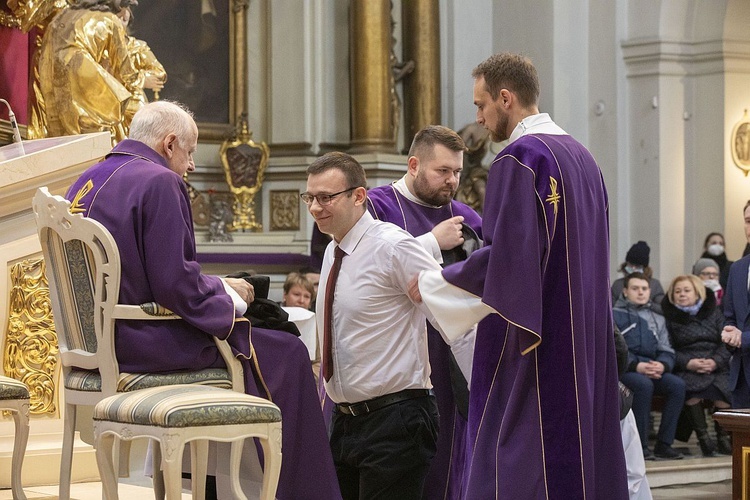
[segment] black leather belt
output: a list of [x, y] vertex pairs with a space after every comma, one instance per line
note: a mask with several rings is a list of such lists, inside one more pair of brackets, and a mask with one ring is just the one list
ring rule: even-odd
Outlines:
[[432, 391], [427, 389], [407, 389], [401, 391], [360, 402], [351, 404], [347, 403], [336, 404], [336, 409], [342, 413], [349, 415], [356, 416], [362, 415], [402, 401], [428, 396], [432, 394]]

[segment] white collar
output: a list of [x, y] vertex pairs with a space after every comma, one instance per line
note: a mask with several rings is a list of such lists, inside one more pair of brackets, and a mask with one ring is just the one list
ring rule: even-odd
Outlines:
[[443, 207], [426, 203], [420, 199], [409, 190], [406, 181], [406, 173], [402, 178], [398, 180], [393, 182], [392, 185], [396, 190], [396, 191], [402, 195], [410, 201], [419, 205], [432, 208], [438, 208]]
[[552, 121], [548, 113], [540, 113], [526, 117], [517, 124], [508, 140], [508, 144], [525, 135], [534, 134], [567, 135], [566, 132]]

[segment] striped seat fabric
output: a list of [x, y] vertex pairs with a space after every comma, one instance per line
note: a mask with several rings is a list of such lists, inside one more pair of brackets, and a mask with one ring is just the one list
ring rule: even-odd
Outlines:
[[29, 391], [27, 387], [23, 382], [4, 376], [0, 376], [0, 400], [8, 400], [29, 399], [30, 397]]
[[[126, 392], [158, 386], [182, 384], [197, 384], [215, 387], [223, 389], [232, 389], [232, 383], [228, 370], [220, 368], [208, 368], [198, 371], [166, 373], [150, 373], [140, 374], [120, 373], [117, 388], [117, 392]], [[73, 369], [65, 378], [65, 388], [73, 390], [95, 392], [101, 391], [101, 377], [99, 372]]]
[[198, 385], [177, 385], [156, 387], [135, 392], [119, 394], [104, 399], [95, 406], [93, 417], [94, 421], [107, 421], [128, 424], [174, 428], [281, 422], [281, 413], [278, 407], [267, 400], [233, 391]]

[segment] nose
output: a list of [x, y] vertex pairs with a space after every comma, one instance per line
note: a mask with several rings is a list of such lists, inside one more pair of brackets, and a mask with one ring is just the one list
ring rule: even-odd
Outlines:
[[318, 198], [313, 198], [312, 202], [308, 205], [308, 211], [312, 214], [318, 213], [322, 211], [322, 207], [319, 203], [317, 199]]
[[476, 122], [481, 125], [485, 124], [484, 123], [484, 119], [480, 110], [478, 109], [476, 113]]

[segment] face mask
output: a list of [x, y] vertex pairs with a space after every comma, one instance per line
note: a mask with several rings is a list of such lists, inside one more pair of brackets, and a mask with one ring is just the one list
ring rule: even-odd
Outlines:
[[712, 256], [718, 256], [724, 253], [724, 246], [720, 244], [712, 244], [714, 245], [710, 245], [707, 249], [707, 252]]
[[716, 292], [722, 288], [718, 280], [714, 279], [710, 280], [706, 280], [703, 282], [705, 286], [715, 292]]
[[626, 273], [627, 274], [631, 274], [637, 272], [643, 273], [643, 268], [641, 267], [636, 266], [626, 265], [624, 269]]

